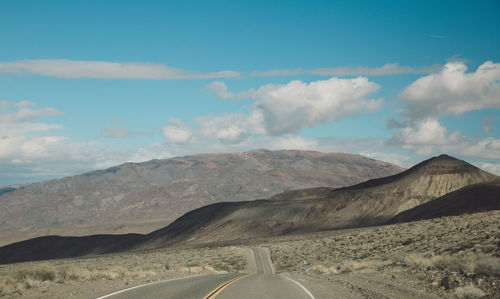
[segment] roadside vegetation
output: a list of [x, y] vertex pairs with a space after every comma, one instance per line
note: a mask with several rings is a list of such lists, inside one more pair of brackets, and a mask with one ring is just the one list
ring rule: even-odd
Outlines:
[[352, 275], [377, 272], [388, 280], [408, 282], [417, 288], [430, 290], [441, 296], [454, 296], [458, 298], [480, 298], [471, 295], [485, 293], [491, 298], [500, 298], [500, 210], [481, 213], [384, 226], [311, 234], [307, 237], [294, 236], [278, 238], [270, 245], [273, 262], [277, 271], [292, 273], [303, 274], [304, 270], [303, 261], [307, 261], [306, 272], [308, 276], [324, 279], [338, 279], [341, 274], [353, 273]]
[[35, 297], [40, 294], [52, 294], [54, 289], [68, 288], [59, 298], [81, 288], [80, 296], [71, 293], [74, 298], [91, 298], [88, 289], [100, 285], [111, 291], [145, 283], [194, 274], [234, 272], [247, 270], [247, 258], [239, 248], [257, 246], [269, 248], [276, 272], [304, 275], [304, 261], [306, 261], [305, 273], [308, 277], [327, 282], [343, 283], [351, 278], [361, 282], [371, 280], [370, 284], [389, 283], [427, 292], [441, 297], [462, 298], [500, 298], [500, 210], [480, 213], [383, 226], [293, 235], [271, 238], [229, 242], [221, 242], [190, 248], [174, 248], [162, 250], [103, 255], [88, 257], [6, 265], [0, 265], [0, 297]]
[[200, 248], [202, 249], [167, 250], [106, 255], [82, 258], [54, 260], [47, 262], [34, 262], [6, 265], [0, 265], [0, 297], [18, 297], [30, 293], [43, 293], [48, 289], [70, 284], [77, 288], [79, 284], [91, 282], [116, 281], [125, 281], [127, 285], [139, 284], [194, 274], [236, 272], [246, 269], [248, 260], [235, 248], [220, 248], [214, 249]]

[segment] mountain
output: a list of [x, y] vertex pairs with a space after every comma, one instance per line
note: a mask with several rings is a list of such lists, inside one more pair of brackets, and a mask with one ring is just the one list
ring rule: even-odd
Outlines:
[[324, 186], [337, 187], [350, 185], [374, 178], [390, 175], [402, 171], [400, 167], [361, 156], [337, 153], [325, 153], [306, 151], [278, 151], [257, 150], [249, 152], [235, 153], [204, 154], [138, 163], [131, 163], [70, 177], [38, 183], [0, 188], [0, 236], [0, 245], [44, 235], [77, 235], [131, 233], [146, 233], [165, 226], [188, 211], [216, 202], [241, 201], [265, 198], [286, 190]]
[[247, 239], [301, 232], [307, 232], [383, 224], [390, 220], [401, 212], [424, 204], [467, 186], [495, 180], [499, 178], [465, 162], [445, 155], [430, 159], [396, 175], [367, 181], [353, 186], [335, 189], [329, 188], [316, 188], [286, 192], [272, 197], [268, 200], [260, 200], [249, 202], [223, 203], [208, 206], [189, 212], [168, 226], [149, 235], [147, 241], [140, 246], [147, 248], [163, 247], [177, 242], [196, 243], [219, 241], [231, 239]]
[[221, 202], [209, 205], [190, 211], [169, 225], [146, 235], [132, 235], [128, 237], [112, 235], [89, 236], [80, 238], [48, 236], [0, 247], [0, 263], [52, 258], [140, 249], [152, 249], [175, 245], [184, 245], [243, 239], [249, 239], [289, 234], [384, 224], [388, 222], [403, 221], [452, 215], [500, 208], [498, 195], [500, 178], [485, 172], [465, 162], [445, 155], [441, 155], [423, 162], [401, 173], [347, 187], [337, 189], [325, 187], [288, 191], [264, 200], [233, 202]]

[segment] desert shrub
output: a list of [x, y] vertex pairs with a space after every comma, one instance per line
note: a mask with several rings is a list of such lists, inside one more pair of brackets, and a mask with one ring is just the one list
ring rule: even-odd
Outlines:
[[0, 298], [3, 298], [3, 296], [12, 295], [16, 294], [17, 295], [21, 295], [20, 287], [23, 286], [18, 283], [10, 278], [6, 278], [8, 279], [4, 279], [0, 280]]
[[31, 277], [27, 277], [23, 282], [25, 288], [28, 289], [35, 288], [39, 286], [43, 282], [39, 280]]
[[[114, 266], [110, 268], [108, 272], [112, 273], [111, 274], [111, 276], [116, 276], [113, 278], [123, 278], [129, 275], [130, 273], [128, 270], [121, 266]], [[114, 273], [116, 274], [113, 274]]]
[[474, 266], [474, 271], [476, 274], [480, 274], [490, 276], [495, 276], [500, 277], [500, 259], [492, 257], [485, 257], [487, 258], [482, 258], [476, 261], [475, 268]]
[[72, 281], [88, 280], [91, 278], [91, 274], [89, 270], [76, 266], [71, 266], [70, 268], [62, 273], [62, 275], [65, 279], [74, 280]]
[[19, 282], [24, 282], [29, 279], [33, 282], [33, 280], [44, 281], [51, 281], [55, 280], [56, 274], [56, 269], [51, 264], [45, 263], [40, 265], [36, 268], [31, 270], [21, 270], [17, 272], [14, 276], [15, 280]]
[[375, 262], [371, 261], [355, 261], [349, 260], [338, 266], [337, 265], [336, 270], [340, 273], [347, 273], [361, 270], [374, 267], [375, 266]]
[[443, 256], [433, 259], [433, 266], [441, 270], [447, 270], [455, 272], [465, 272], [466, 270], [466, 265], [465, 261], [461, 258], [456, 256]]
[[496, 250], [497, 246], [494, 244], [489, 244], [480, 246], [479, 245], [479, 249], [484, 253], [490, 253]]
[[482, 298], [486, 296], [486, 293], [482, 291], [483, 290], [470, 286], [466, 286], [468, 287], [460, 287], [455, 290], [454, 296], [459, 299], [467, 299]]
[[403, 260], [406, 265], [410, 267], [417, 268], [426, 268], [432, 265], [432, 260], [431, 258], [427, 258], [421, 255], [415, 254], [411, 254], [406, 256], [405, 256]]

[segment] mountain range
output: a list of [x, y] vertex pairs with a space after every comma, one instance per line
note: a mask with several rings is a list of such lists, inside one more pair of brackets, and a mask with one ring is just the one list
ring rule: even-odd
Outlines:
[[75, 236], [95, 234], [146, 233], [164, 227], [187, 212], [200, 207], [218, 202], [253, 200], [259, 198], [266, 198], [286, 190], [324, 186], [331, 187], [347, 186], [370, 179], [398, 173], [403, 169], [392, 164], [371, 159], [358, 155], [304, 151], [279, 151], [255, 150], [250, 152], [234, 153], [204, 154], [138, 163], [128, 163], [106, 169], [44, 182], [0, 188], [0, 246], [30, 238], [52, 234]]
[[174, 245], [200, 244], [223, 241], [248, 239], [367, 226], [380, 225], [490, 210], [500, 209], [500, 178], [463, 161], [446, 155], [442, 155], [422, 162], [409, 169], [397, 174], [370, 180], [347, 187], [334, 188], [326, 187], [288, 191], [263, 200], [215, 203], [190, 211], [166, 227], [148, 234], [110, 235], [101, 235], [82, 237], [62, 237], [54, 236], [42, 237], [13, 244], [0, 248], [0, 263], [8, 263], [22, 261], [75, 256], [131, 250], [163, 248]]

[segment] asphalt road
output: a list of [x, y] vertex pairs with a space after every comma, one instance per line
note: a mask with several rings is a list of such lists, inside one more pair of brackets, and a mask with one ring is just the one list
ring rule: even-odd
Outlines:
[[124, 290], [97, 298], [102, 299], [158, 298], [187, 299], [191, 298], [202, 299], [211, 299], [215, 298], [220, 299], [236, 298], [241, 299], [251, 298], [268, 299], [277, 299], [281, 298], [292, 299], [314, 299], [313, 295], [301, 285], [297, 282], [281, 274], [275, 274], [267, 251], [262, 248], [251, 248], [253, 258], [250, 262], [249, 266], [251, 273], [232, 273], [216, 275], [205, 275], [195, 276], [140, 286]]

